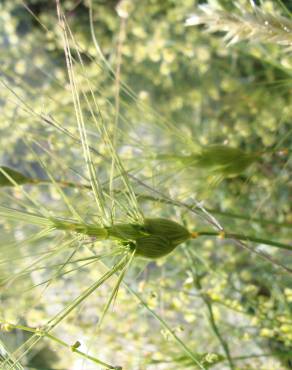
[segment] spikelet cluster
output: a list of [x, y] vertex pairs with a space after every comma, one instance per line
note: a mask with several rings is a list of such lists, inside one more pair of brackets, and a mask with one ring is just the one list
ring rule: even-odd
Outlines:
[[285, 17], [275, 14], [271, 14], [264, 11], [259, 7], [253, 4], [253, 12], [239, 7], [239, 13], [232, 12], [228, 12], [223, 9], [216, 3], [206, 4], [200, 5], [198, 11], [191, 15], [186, 21], [187, 26], [199, 25], [204, 24], [208, 32], [226, 32], [225, 39], [229, 44], [234, 44], [243, 40], [275, 43], [281, 45], [286, 46], [288, 51], [292, 51], [292, 21]]

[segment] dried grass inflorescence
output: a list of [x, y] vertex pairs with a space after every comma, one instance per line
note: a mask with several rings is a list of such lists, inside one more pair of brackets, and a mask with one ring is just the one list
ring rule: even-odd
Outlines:
[[199, 25], [204, 24], [206, 27], [208, 32], [226, 32], [225, 39], [229, 44], [234, 44], [243, 40], [276, 43], [287, 47], [291, 52], [292, 44], [292, 23], [290, 19], [277, 14], [271, 14], [264, 11], [259, 7], [253, 4], [253, 11], [249, 11], [238, 6], [239, 10], [239, 13], [225, 11], [219, 4], [215, 4], [204, 4], [200, 6], [198, 11], [189, 17], [186, 21], [187, 26]]

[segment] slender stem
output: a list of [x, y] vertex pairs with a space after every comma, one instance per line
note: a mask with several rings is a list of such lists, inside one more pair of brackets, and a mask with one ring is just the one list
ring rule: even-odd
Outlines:
[[[73, 346], [65, 342], [59, 338], [51, 334], [44, 332], [42, 332], [43, 335], [48, 338], [64, 347], [68, 348], [80, 355], [80, 356], [93, 362], [103, 366], [108, 369], [115, 369], [117, 368], [104, 362], [79, 350]], [[5, 329], [5, 325], [10, 328], [9, 329], [9, 330], [16, 329], [36, 334], [38, 334], [38, 329], [32, 328], [22, 325], [16, 325], [12, 324], [8, 323], [10, 324], [3, 324]]]
[[[290, 222], [277, 222], [273, 220], [266, 219], [254, 217], [247, 215], [243, 214], [239, 214], [231, 212], [222, 211], [222, 210], [214, 208], [206, 208], [205, 206], [205, 210], [210, 213], [213, 214], [219, 215], [224, 217], [235, 218], [265, 225], [274, 225], [283, 227], [292, 228], [292, 223]], [[137, 198], [142, 200], [162, 203], [171, 204], [175, 206], [180, 206], [176, 203], [170, 200], [153, 196], [146, 194], [141, 194], [137, 193]], [[187, 207], [190, 209], [190, 210], [194, 208], [191, 205]]]
[[74, 221], [62, 219], [52, 218], [51, 220], [54, 227], [59, 230], [64, 230], [76, 232], [82, 234], [84, 234], [88, 236], [93, 236], [101, 240], [109, 238], [109, 234], [106, 228], [105, 228], [100, 225], [96, 225], [83, 223], [79, 223]]
[[281, 357], [281, 358], [289, 360], [291, 357], [291, 352], [282, 352], [278, 351], [278, 352], [265, 353], [257, 354], [252, 354], [244, 356], [233, 357], [234, 362], [235, 361], [239, 361], [246, 360], [251, 358], [270, 357], [275, 357], [273, 356]]
[[[208, 312], [208, 317], [210, 325], [214, 333], [218, 339], [226, 356], [226, 358], [229, 364], [231, 370], [235, 369], [230, 352], [228, 344], [222, 336], [215, 320], [212, 303], [210, 299], [207, 295], [202, 292], [202, 286], [200, 280], [200, 278], [196, 270], [194, 270], [194, 264], [191, 264], [190, 268], [194, 281], [195, 287], [199, 290], [200, 296], [204, 302], [207, 308]], [[191, 255], [187, 249], [185, 249], [185, 253], [187, 257], [188, 260], [192, 260], [193, 256]]]
[[82, 357], [95, 363], [103, 366], [108, 369], [117, 369], [117, 367], [110, 365], [92, 356], [77, 349], [58, 338], [48, 333], [45, 336], [50, 339], [65, 347], [70, 348], [71, 348], [72, 351], [76, 353]]
[[[85, 224], [69, 220], [54, 218], [47, 218], [43, 216], [14, 209], [0, 206], [0, 216], [4, 216], [5, 218], [24, 221], [27, 221], [32, 224], [36, 224], [42, 226], [51, 227], [62, 230], [72, 231], [101, 239], [117, 238], [118, 239], [125, 239], [129, 232], [135, 232], [134, 228], [131, 229], [131, 224], [119, 225], [119, 229], [115, 226], [109, 227], [102, 227], [101, 225]], [[219, 231], [199, 231], [193, 233], [193, 237], [204, 236], [218, 236], [224, 238], [234, 239], [240, 241], [249, 241], [267, 245], [292, 251], [292, 245], [253, 236], [236, 233], [231, 233]], [[139, 233], [137, 233], [135, 237], [139, 237]], [[123, 232], [122, 227], [126, 227]], [[120, 230], [118, 234], [117, 230]], [[127, 228], [130, 227], [130, 230]]]
[[210, 208], [206, 208], [207, 211], [211, 213], [219, 215], [225, 217], [235, 218], [265, 225], [274, 225], [283, 227], [292, 228], [292, 223], [286, 222], [277, 222], [272, 220], [255, 217], [254, 217], [247, 215], [230, 212], [221, 211], [220, 209]]
[[210, 324], [222, 347], [226, 355], [226, 357], [229, 363], [229, 365], [232, 370], [235, 369], [230, 352], [228, 344], [222, 336], [216, 323], [213, 310], [213, 307], [209, 299], [203, 293], [202, 296], [208, 310], [209, 316], [209, 320]]
[[283, 249], [291, 250], [292, 252], [292, 245], [290, 245], [266, 239], [254, 237], [254, 236], [247, 235], [234, 233], [223, 232], [213, 231], [197, 231], [199, 232], [195, 232], [196, 236], [218, 236], [222, 238], [236, 239], [245, 241], [249, 241], [261, 244], [263, 244]]
[[106, 273], [98, 280], [94, 283], [88, 288], [78, 297], [69, 305], [64, 309], [60, 311], [57, 315], [48, 322], [47, 325], [49, 328], [49, 330], [51, 330], [66, 317], [90, 295], [100, 286], [113, 275], [122, 268], [123, 268], [126, 263], [127, 263], [128, 257], [126, 254], [120, 261], [113, 266], [111, 270], [110, 270]]
[[160, 323], [174, 339], [181, 347], [188, 357], [194, 361], [200, 369], [205, 370], [206, 370], [204, 366], [200, 363], [196, 356], [185, 344], [175, 333], [163, 319], [154, 311], [153, 311], [141, 297], [139, 294], [138, 294], [133, 290], [126, 284], [124, 284], [126, 288], [132, 295], [136, 297], [139, 301], [149, 312], [154, 318], [160, 322]]
[[[244, 220], [251, 222], [258, 223], [264, 225], [274, 225], [287, 228], [292, 228], [292, 222], [279, 222], [272, 220], [249, 216], [250, 215], [240, 214], [229, 212], [223, 211], [219, 209], [213, 208], [205, 208], [207, 212], [224, 217], [234, 218]], [[82, 190], [92, 190], [91, 184], [81, 184], [77, 182], [63, 181], [59, 180], [55, 180], [55, 183], [62, 187], [67, 187], [74, 188]], [[136, 193], [137, 199], [156, 202], [165, 203], [170, 203], [177, 207], [177, 204], [170, 201], [166, 199], [160, 198], [145, 194]], [[52, 181], [43, 179], [35, 178], [26, 178], [24, 182], [24, 180], [18, 185], [52, 185]], [[15, 186], [11, 183], [5, 183], [5, 186]], [[118, 190], [114, 190], [115, 193], [120, 193], [123, 191]]]
[[[102, 239], [106, 239], [111, 237], [115, 237], [122, 238], [122, 234], [120, 235], [115, 235], [114, 228], [105, 228], [94, 225], [84, 224], [77, 223], [59, 220], [54, 220], [54, 226], [58, 229], [69, 230], [84, 234], [91, 236], [95, 236]], [[287, 244], [262, 238], [236, 233], [232, 233], [216, 231], [199, 231], [194, 233], [195, 237], [202, 236], [218, 236], [224, 238], [235, 239], [243, 241], [249, 241], [261, 244], [263, 244], [283, 249], [292, 250], [292, 245]]]

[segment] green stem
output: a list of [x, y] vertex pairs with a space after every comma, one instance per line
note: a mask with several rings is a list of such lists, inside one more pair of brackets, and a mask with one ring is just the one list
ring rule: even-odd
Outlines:
[[278, 352], [265, 353], [259, 354], [254, 354], [243, 356], [233, 357], [234, 362], [235, 361], [239, 361], [246, 360], [253, 358], [268, 357], [272, 357], [276, 356], [281, 358], [289, 360], [291, 357], [291, 352], [282, 352], [278, 351]]
[[[245, 215], [227, 212], [212, 208], [206, 208], [206, 211], [212, 214], [216, 214], [225, 217], [235, 218], [249, 221], [250, 222], [254, 222], [265, 225], [275, 225], [283, 227], [292, 228], [292, 223], [286, 222], [277, 222], [260, 218], [252, 217]], [[51, 185], [53, 184], [51, 180], [46, 180], [37, 178], [33, 178], [27, 177], [21, 173], [14, 170], [10, 168], [1, 166], [0, 169], [5, 170], [12, 178], [19, 185], [31, 184], [29, 185]], [[62, 181], [58, 180], [54, 180], [56, 184], [62, 187], [68, 187], [87, 190], [92, 190], [91, 184], [83, 184], [72, 182]], [[158, 202], [163, 203], [170, 203], [176, 206], [177, 204], [168, 200], [160, 198], [155, 197], [148, 195], [136, 193], [137, 198], [142, 200], [146, 200]], [[0, 186], [16, 186], [13, 182], [9, 181], [9, 179], [2, 175], [2, 182], [1, 179], [1, 173], [0, 175]], [[121, 192], [120, 190], [114, 190], [117, 194]], [[189, 208], [191, 209], [194, 207], [190, 206]]]
[[117, 367], [110, 365], [104, 362], [77, 349], [72, 346], [71, 346], [62, 340], [50, 334], [46, 334], [45, 336], [50, 339], [65, 347], [70, 349], [70, 347], [72, 351], [76, 353], [82, 357], [95, 363], [101, 365], [107, 369], [117, 369]]
[[118, 262], [98, 280], [94, 283], [88, 288], [68, 306], [57, 314], [57, 315], [48, 322], [47, 325], [50, 331], [51, 330], [58, 324], [66, 317], [89, 296], [100, 286], [113, 275], [118, 271], [123, 268], [128, 261], [128, 256], [126, 255]]
[[175, 333], [163, 319], [154, 311], [153, 311], [141, 297], [141, 296], [131, 289], [128, 285], [124, 284], [126, 288], [132, 295], [136, 297], [139, 301], [149, 312], [167, 331], [181, 347], [184, 352], [186, 353], [189, 358], [193, 360], [200, 369], [205, 370], [206, 370], [204, 366], [200, 363], [196, 356], [185, 344]]
[[[104, 362], [79, 350], [73, 346], [67, 343], [55, 336], [51, 334], [45, 332], [41, 333], [46, 337], [59, 344], [64, 347], [68, 348], [75, 352], [82, 357], [91, 361], [97, 364], [101, 365], [107, 369], [115, 369], [117, 368]], [[6, 324], [9, 328], [9, 330], [17, 329], [35, 334], [38, 334], [38, 329], [32, 328], [22, 325], [16, 325], [12, 324], [8, 323], [10, 324]]]
[[64, 219], [51, 218], [52, 226], [59, 230], [63, 230], [76, 232], [82, 234], [84, 234], [88, 236], [93, 236], [100, 240], [107, 239], [109, 236], [107, 229], [98, 225], [89, 224], [83, 223], [79, 223], [74, 221], [62, 220]]
[[209, 315], [209, 322], [215, 335], [216, 335], [225, 353], [227, 359], [229, 363], [230, 369], [234, 370], [235, 369], [230, 352], [228, 344], [222, 336], [216, 323], [213, 310], [213, 307], [210, 300], [203, 294], [202, 293], [202, 297], [206, 305]]
[[219, 209], [210, 208], [206, 208], [206, 211], [212, 214], [216, 214], [225, 217], [235, 218], [257, 223], [265, 225], [274, 225], [282, 227], [292, 228], [292, 223], [286, 222], [278, 222], [271, 220], [260, 218], [250, 216], [242, 214], [240, 214], [229, 212], [222, 211]]
[[[141, 236], [142, 236], [134, 226], [130, 224], [119, 224], [108, 227], [103, 227], [99, 225], [80, 223], [74, 221], [62, 219], [54, 218], [49, 219], [42, 216], [6, 207], [0, 206], [0, 217], [2, 216], [8, 219], [22, 221], [37, 225], [55, 228], [61, 230], [71, 231], [87, 235], [88, 236], [93, 236], [101, 240], [108, 239], [130, 240], [134, 240]], [[269, 245], [275, 247], [292, 251], [292, 245], [270, 240], [242, 234], [214, 231], [199, 231], [194, 233], [194, 237], [201, 236], [220, 236], [225, 238], [241, 240], [242, 241], [249, 241], [261, 244]]]
[[[212, 303], [210, 299], [207, 295], [203, 293], [201, 284], [200, 277], [197, 272], [194, 268], [196, 261], [194, 265], [193, 263], [190, 267], [194, 282], [195, 286], [198, 290], [200, 294], [200, 296], [204, 302], [207, 308], [208, 312], [208, 317], [210, 325], [213, 331], [221, 345], [224, 352], [227, 360], [229, 364], [231, 370], [235, 369], [230, 352], [228, 344], [222, 336], [215, 320]], [[186, 255], [188, 260], [192, 260], [193, 258], [191, 254], [189, 253], [187, 249], [185, 249], [185, 253]]]
[[[277, 222], [272, 220], [260, 218], [252, 217], [248, 215], [234, 213], [222, 211], [222, 210], [214, 208], [205, 208], [206, 211], [212, 214], [216, 214], [225, 217], [235, 218], [257, 223], [265, 225], [274, 225], [282, 227], [292, 228], [292, 223], [290, 222]], [[162, 203], [171, 204], [175, 206], [179, 206], [176, 203], [166, 199], [162, 198], [155, 197], [150, 195], [142, 194], [137, 193], [137, 198], [145, 201], [149, 201]], [[186, 207], [191, 210], [196, 208], [190, 205], [190, 206]]]
[[[56, 183], [62, 187], [68, 187], [75, 188], [92, 190], [92, 189], [91, 185], [82, 184], [78, 183], [63, 181], [55, 181]], [[36, 182], [35, 180], [32, 182], [31, 183], [43, 185], [42, 184], [48, 185], [52, 185], [52, 181], [48, 180], [41, 180], [41, 179]]]
[[214, 231], [198, 231], [197, 233], [196, 231], [197, 236], [218, 236], [224, 238], [231, 239], [235, 239], [245, 241], [249, 241], [261, 244], [263, 244], [275, 247], [292, 251], [292, 245], [290, 245], [282, 243], [276, 241], [272, 241], [267, 239], [259, 238], [253, 236], [235, 233], [231, 233]]

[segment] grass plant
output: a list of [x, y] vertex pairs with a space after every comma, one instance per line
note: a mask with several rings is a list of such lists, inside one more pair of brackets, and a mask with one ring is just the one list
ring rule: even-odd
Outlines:
[[[238, 4], [239, 13], [233, 13], [224, 2], [210, 2], [198, 8], [196, 15], [189, 18], [188, 25], [205, 24], [210, 32], [224, 31], [230, 45], [246, 40], [273, 44], [269, 56], [262, 45], [235, 48], [231, 60], [235, 78], [230, 78], [228, 51], [222, 49], [211, 36], [195, 30], [183, 39], [190, 28], [184, 28], [183, 21], [193, 9], [193, 2], [177, 5], [155, 1], [145, 5], [122, 0], [116, 8], [109, 4], [104, 5], [104, 18], [97, 12], [101, 9], [94, 1], [74, 3], [55, 0], [56, 10], [37, 14], [31, 3], [4, 4], [1, 15], [13, 24], [14, 15], [23, 4], [29, 20], [42, 27], [26, 37], [17, 63], [11, 67], [4, 63], [0, 70], [3, 93], [3, 133], [0, 156], [0, 208], [1, 334], [0, 359], [1, 369], [52, 368], [113, 369], [146, 367], [150, 369], [224, 368], [237, 369], [242, 363], [253, 368], [289, 368], [292, 338], [291, 325], [291, 211], [289, 207], [290, 135], [289, 83], [291, 78], [289, 63], [285, 59], [291, 45], [291, 22], [288, 9], [279, 5], [273, 14], [254, 4]], [[43, 42], [45, 36], [56, 60], [45, 58], [37, 63], [40, 67], [21, 63], [29, 56], [24, 49], [35, 41]], [[145, 10], [144, 6], [163, 23], [139, 26]], [[16, 53], [11, 34], [4, 26], [8, 41], [6, 60]], [[197, 77], [189, 85], [186, 76], [196, 65]], [[189, 68], [175, 64], [176, 52], [181, 62], [189, 57]], [[47, 79], [43, 84], [33, 77], [37, 69]], [[198, 60], [193, 62], [192, 43], [197, 44]], [[52, 351], [48, 358], [43, 355], [44, 342]], [[261, 69], [258, 64], [257, 47], [263, 55]], [[111, 33], [116, 47], [106, 48]], [[158, 62], [161, 82], [155, 80]], [[73, 16], [79, 8], [81, 20]], [[212, 65], [208, 71], [205, 66], [209, 59]], [[232, 118], [236, 128], [227, 123]], [[146, 40], [144, 49], [140, 47], [142, 40]], [[209, 82], [217, 79], [218, 86]]]

